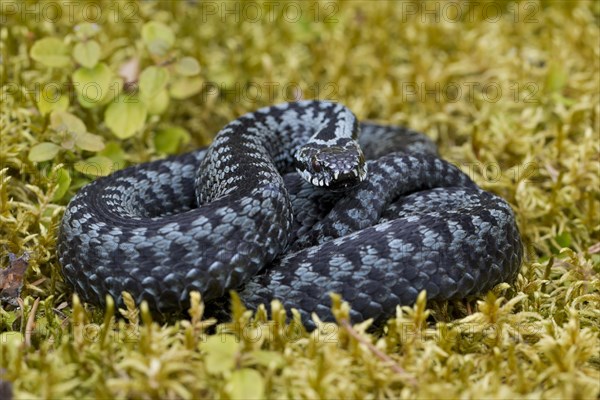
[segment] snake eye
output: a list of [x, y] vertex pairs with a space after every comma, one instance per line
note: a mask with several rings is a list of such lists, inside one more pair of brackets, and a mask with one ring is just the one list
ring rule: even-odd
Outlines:
[[313, 157], [312, 162], [312, 168], [314, 172], [320, 172], [322, 167], [320, 163], [317, 159]]

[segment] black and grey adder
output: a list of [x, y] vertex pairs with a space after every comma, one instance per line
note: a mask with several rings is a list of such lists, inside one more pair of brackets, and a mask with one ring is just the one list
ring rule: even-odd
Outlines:
[[58, 250], [65, 277], [85, 301], [101, 305], [107, 293], [120, 300], [122, 291], [129, 291], [137, 301], [146, 300], [152, 309], [163, 313], [187, 308], [190, 291], [199, 290], [207, 303], [236, 288], [247, 305], [254, 308], [275, 298], [299, 310], [308, 324], [314, 311], [323, 319], [331, 319], [329, 292], [337, 292], [351, 303], [353, 321], [374, 318], [380, 320], [392, 314], [398, 304], [410, 304], [424, 288], [430, 299], [444, 300], [485, 292], [500, 282], [515, 280], [522, 258], [522, 245], [512, 210], [504, 200], [478, 187], [466, 174], [437, 156], [434, 144], [423, 135], [403, 128], [359, 123], [351, 111], [339, 104], [320, 101], [305, 101], [268, 107], [245, 115], [223, 127], [209, 148], [125, 169], [85, 186], [68, 204], [61, 226]]

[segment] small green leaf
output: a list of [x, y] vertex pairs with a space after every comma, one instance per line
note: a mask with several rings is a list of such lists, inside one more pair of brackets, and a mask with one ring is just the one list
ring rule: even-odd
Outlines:
[[96, 155], [104, 156], [111, 159], [116, 166], [117, 164], [119, 168], [125, 165], [126, 153], [122, 148], [120, 143], [116, 141], [111, 141], [105, 144], [105, 148]]
[[90, 183], [91, 180], [87, 177], [81, 177], [80, 175], [76, 174], [76, 175], [72, 177], [72, 181], [71, 188], [74, 192], [78, 190], [89, 183]]
[[74, 49], [73, 55], [76, 61], [83, 66], [87, 68], [93, 68], [98, 62], [101, 54], [101, 50], [100, 46], [96, 41], [90, 40], [91, 41], [77, 43]]
[[240, 347], [239, 341], [232, 335], [216, 335], [214, 336], [210, 336], [205, 342], [201, 343], [200, 348], [206, 353], [205, 358], [205, 365], [208, 372], [212, 374], [218, 374], [230, 371], [235, 367], [235, 359]]
[[551, 64], [546, 75], [545, 86], [548, 92], [561, 92], [564, 87], [568, 81], [569, 77], [563, 66], [559, 64]]
[[108, 94], [104, 97], [100, 103], [100, 105], [106, 105], [120, 96], [122, 92], [123, 84], [123, 79], [117, 76], [113, 76], [111, 83], [109, 85], [109, 89]]
[[225, 389], [232, 399], [260, 399], [264, 398], [264, 391], [265, 387], [264, 380], [260, 373], [254, 369], [244, 368], [233, 371], [226, 385]]
[[57, 85], [49, 84], [40, 92], [37, 99], [37, 103], [38, 109], [42, 115], [46, 115], [55, 110], [64, 111], [68, 109], [69, 103], [69, 99], [67, 95], [63, 94]]
[[69, 188], [71, 183], [71, 178], [68, 170], [64, 168], [59, 168], [54, 175], [54, 179], [56, 179], [57, 187], [52, 200], [55, 201], [60, 200], [65, 195]]
[[168, 82], [169, 76], [168, 71], [162, 67], [151, 66], [144, 69], [141, 73], [139, 79], [139, 89], [141, 94], [146, 98], [150, 98], [154, 96], [162, 90], [163, 90]]
[[555, 237], [556, 242], [562, 247], [565, 248], [570, 246], [572, 241], [571, 235], [567, 232], [563, 232]]
[[50, 160], [54, 158], [58, 153], [61, 147], [53, 143], [47, 142], [43, 142], [33, 146], [30, 150], [28, 155], [28, 159], [33, 162], [41, 162]]
[[266, 367], [268, 367], [272, 365], [277, 368], [284, 366], [284, 359], [282, 354], [274, 351], [260, 350], [256, 350], [250, 353], [251, 359], [254, 363]]
[[143, 41], [150, 52], [157, 55], [163, 55], [171, 48], [175, 41], [175, 36], [171, 29], [165, 24], [155, 21], [150, 21], [143, 25], [141, 33]]
[[143, 128], [147, 114], [147, 109], [143, 102], [136, 97], [130, 98], [126, 98], [120, 97], [107, 108], [104, 116], [104, 120], [106, 124], [116, 137], [123, 139], [130, 138]]
[[100, 104], [104, 97], [108, 96], [111, 82], [113, 81], [113, 73], [105, 63], [99, 63], [93, 68], [88, 68], [82, 67], [76, 70], [72, 77], [80, 104], [84, 107], [91, 108]]
[[114, 164], [112, 160], [106, 157], [102, 156], [94, 156], [82, 161], [75, 162], [74, 169], [84, 174], [94, 176], [106, 176], [113, 172]]
[[89, 133], [80, 133], [76, 135], [75, 140], [75, 145], [83, 150], [95, 152], [103, 150], [105, 146], [103, 140], [101, 136]]
[[53, 111], [50, 117], [50, 127], [54, 130], [58, 132], [67, 132], [77, 134], [82, 134], [87, 132], [87, 129], [83, 121], [76, 116], [66, 111]]
[[550, 98], [553, 102], [567, 106], [567, 107], [571, 107], [578, 103], [578, 101], [572, 98], [566, 97], [562, 95], [562, 94], [558, 92], [555, 92], [551, 94]]
[[195, 78], [181, 78], [175, 81], [170, 87], [170, 92], [171, 96], [175, 99], [184, 99], [192, 96], [200, 92], [202, 88], [203, 82], [202, 78], [197, 77]]
[[183, 76], [193, 76], [199, 74], [201, 69], [200, 65], [196, 59], [192, 57], [183, 57], [176, 63], [175, 68], [177, 73]]
[[93, 23], [85, 22], [83, 23], [77, 24], [74, 28], [75, 33], [78, 39], [82, 40], [86, 40], [96, 35], [100, 30], [99, 24]]
[[34, 43], [30, 51], [30, 54], [33, 59], [49, 67], [55, 67], [59, 68], [68, 66], [70, 62], [69, 49], [67, 45], [60, 39], [53, 37], [47, 37], [39, 40]]
[[147, 106], [148, 112], [153, 115], [159, 115], [165, 112], [169, 104], [170, 99], [168, 91], [166, 89], [159, 92], [150, 99], [145, 99], [144, 101]]
[[180, 127], [167, 127], [169, 128], [162, 129], [157, 132], [154, 138], [154, 144], [157, 151], [162, 153], [171, 154], [175, 154], [179, 149], [180, 145], [188, 143], [190, 139], [190, 135], [187, 130]]

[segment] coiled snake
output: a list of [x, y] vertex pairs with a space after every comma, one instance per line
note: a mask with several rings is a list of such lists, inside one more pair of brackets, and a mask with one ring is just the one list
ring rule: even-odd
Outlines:
[[[247, 306], [254, 308], [275, 298], [299, 310], [304, 321], [308, 323], [313, 312], [326, 320], [331, 319], [329, 292], [337, 292], [351, 304], [353, 322], [372, 317], [379, 321], [392, 314], [398, 304], [410, 304], [424, 288], [430, 299], [442, 300], [482, 293], [498, 283], [515, 279], [522, 257], [521, 241], [511, 208], [503, 199], [481, 189], [458, 168], [437, 157], [434, 144], [423, 135], [403, 128], [359, 123], [351, 111], [339, 104], [320, 101], [303, 101], [264, 108], [245, 115], [223, 127], [209, 148], [124, 169], [83, 187], [69, 204], [62, 221], [57, 249], [65, 277], [88, 303], [102, 304], [107, 293], [120, 300], [122, 291], [129, 291], [137, 301], [146, 300], [152, 310], [164, 313], [187, 308], [190, 291], [199, 290], [207, 303], [236, 288]], [[361, 130], [360, 141], [368, 162], [355, 139]]]

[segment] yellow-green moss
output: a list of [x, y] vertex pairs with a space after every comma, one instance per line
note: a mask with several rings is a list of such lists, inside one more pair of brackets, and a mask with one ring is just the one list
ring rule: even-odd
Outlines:
[[[384, 1], [256, 2], [118, 2], [59, 1], [25, 2], [2, 0], [0, 39], [0, 245], [2, 267], [8, 266], [8, 252], [31, 254], [23, 292], [23, 309], [0, 308], [1, 380], [9, 381], [16, 397], [189, 398], [235, 397], [372, 398], [597, 398], [600, 394], [600, 99], [600, 7], [597, 2], [476, 2], [464, 3]], [[400, 308], [382, 331], [367, 332], [368, 325], [347, 326], [347, 305], [333, 298], [337, 324], [322, 324], [311, 334], [294, 322], [287, 326], [279, 303], [269, 319], [262, 308], [254, 317], [235, 300], [232, 322], [214, 327], [214, 320], [203, 320], [203, 305], [196, 296], [189, 319], [165, 326], [152, 322], [146, 310], [131, 303], [116, 322], [111, 310], [86, 309], [63, 282], [55, 252], [57, 229], [65, 204], [77, 189], [93, 178], [80, 162], [98, 156], [120, 167], [204, 145], [220, 127], [243, 112], [298, 97], [338, 100], [348, 105], [360, 118], [405, 125], [425, 132], [439, 144], [443, 156], [460, 166], [485, 188], [504, 196], [515, 210], [527, 250], [525, 262], [515, 285], [501, 285], [478, 301], [427, 305], [422, 297], [414, 307]], [[71, 84], [81, 81], [76, 62], [105, 64], [114, 79], [124, 66], [136, 80], [135, 58], [141, 71], [150, 66], [169, 69], [169, 83], [160, 104], [145, 105], [153, 112], [131, 138], [116, 137], [105, 120], [109, 102], [83, 106]], [[56, 155], [41, 163], [31, 151], [39, 143], [49, 143]], [[93, 50], [72, 56], [75, 45], [93, 40], [101, 46], [98, 61]], [[65, 58], [47, 60], [39, 43], [55, 45]], [[77, 143], [80, 126], [77, 117], [94, 136]], [[53, 85], [67, 97], [53, 97]], [[189, 58], [184, 66], [175, 66], [184, 56]], [[131, 81], [121, 95], [131, 95]], [[83, 25], [87, 16], [97, 25]], [[59, 171], [68, 171], [68, 181]]]

